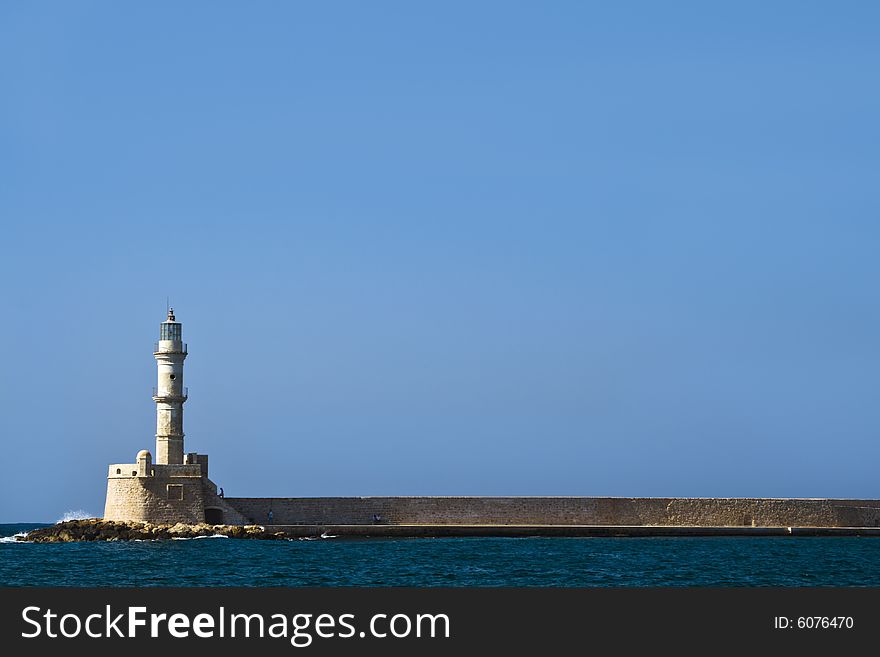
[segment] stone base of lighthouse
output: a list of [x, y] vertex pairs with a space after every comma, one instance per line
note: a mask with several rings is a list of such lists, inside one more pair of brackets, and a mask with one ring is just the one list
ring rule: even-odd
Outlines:
[[218, 496], [217, 487], [208, 477], [208, 456], [200, 454], [186, 454], [184, 464], [153, 464], [149, 451], [140, 451], [135, 464], [111, 464], [109, 468], [104, 520], [147, 522], [157, 524], [174, 524], [178, 523], [195, 524], [206, 522], [212, 524], [248, 524], [248, 519]]

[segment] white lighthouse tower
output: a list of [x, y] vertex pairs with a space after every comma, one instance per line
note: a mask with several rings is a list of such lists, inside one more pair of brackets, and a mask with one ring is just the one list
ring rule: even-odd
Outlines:
[[169, 308], [167, 318], [160, 326], [160, 339], [155, 345], [154, 356], [157, 362], [158, 378], [156, 387], [153, 391], [153, 399], [157, 404], [156, 464], [184, 464], [183, 404], [187, 399], [187, 390], [183, 385], [183, 367], [187, 354], [187, 346], [182, 340], [182, 325], [176, 321], [173, 308]]

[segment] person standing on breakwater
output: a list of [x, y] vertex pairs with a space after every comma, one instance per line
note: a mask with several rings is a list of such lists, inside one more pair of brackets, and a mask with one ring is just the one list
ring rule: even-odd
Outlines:
[[274, 515], [272, 510], [270, 509], [267, 514], [268, 522], [269, 525], [273, 524]]

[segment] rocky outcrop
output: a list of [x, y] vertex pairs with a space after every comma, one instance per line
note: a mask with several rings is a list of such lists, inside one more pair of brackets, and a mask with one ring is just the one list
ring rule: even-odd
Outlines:
[[166, 539], [206, 537], [218, 535], [234, 538], [272, 540], [284, 539], [288, 536], [282, 532], [270, 532], [260, 525], [230, 525], [188, 524], [178, 523], [173, 525], [120, 521], [105, 521], [98, 519], [86, 519], [62, 522], [49, 527], [34, 530], [17, 540], [39, 543], [94, 541], [160, 540]]

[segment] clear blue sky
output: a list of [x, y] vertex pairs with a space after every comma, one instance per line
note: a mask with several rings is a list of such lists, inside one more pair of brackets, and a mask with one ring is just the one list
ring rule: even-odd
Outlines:
[[879, 497], [880, 173], [880, 10], [875, 2], [441, 2], [148, 2], [4, 2], [0, 7], [0, 269], [3, 351], [0, 522], [54, 520], [70, 508], [102, 513], [107, 463], [132, 461], [139, 448], [154, 448], [154, 343], [169, 295], [188, 340], [186, 449], [210, 453], [213, 478], [232, 496], [443, 494]]

